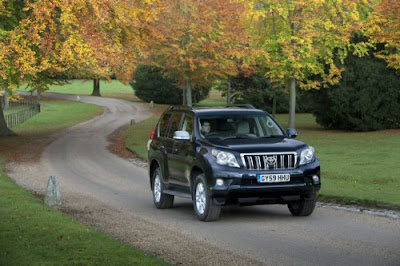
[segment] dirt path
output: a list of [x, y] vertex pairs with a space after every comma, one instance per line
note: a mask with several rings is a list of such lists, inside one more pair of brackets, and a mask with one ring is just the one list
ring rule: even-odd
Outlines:
[[[305, 265], [330, 264], [379, 265], [393, 265], [399, 262], [400, 233], [399, 220], [385, 217], [380, 217], [323, 207], [319, 207], [311, 217], [292, 217], [285, 206], [259, 206], [244, 208], [231, 207], [224, 209], [220, 220], [214, 223], [201, 223], [195, 217], [189, 200], [177, 199], [172, 210], [157, 210], [153, 205], [146, 168], [134, 165], [129, 160], [117, 157], [108, 151], [108, 136], [117, 129], [127, 124], [133, 119], [138, 122], [150, 116], [144, 105], [113, 99], [93, 97], [81, 97], [81, 101], [98, 104], [106, 110], [103, 115], [53, 136], [54, 141], [44, 150], [39, 163], [7, 164], [8, 173], [17, 183], [38, 194], [43, 194], [49, 175], [57, 175], [60, 180], [61, 191], [64, 203], [63, 210], [76, 219], [114, 237], [174, 264], [207, 265], [257, 265], [262, 264]], [[53, 95], [51, 96], [75, 100], [75, 96]]]

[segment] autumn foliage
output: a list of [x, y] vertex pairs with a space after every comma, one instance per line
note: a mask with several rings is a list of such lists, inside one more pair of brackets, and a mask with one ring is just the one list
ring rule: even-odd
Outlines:
[[107, 0], [39, 0], [37, 1], [28, 1], [23, 10], [29, 14], [26, 19], [21, 20], [18, 25], [1, 39], [0, 46], [0, 86], [12, 92], [23, 82], [38, 90], [45, 90], [50, 78], [59, 73], [71, 72], [84, 77], [93, 76], [107, 77], [114, 73], [123, 80], [128, 82], [145, 45], [148, 22], [157, 14], [156, 1], [133, 1], [123, 0], [119, 1]]
[[[153, 38], [149, 45], [152, 63], [160, 67], [183, 88], [190, 90], [192, 86], [200, 87], [209, 85], [217, 78], [225, 78], [229, 75], [235, 75], [237, 71], [237, 62], [243, 58], [248, 50], [246, 46], [247, 40], [242, 22], [244, 8], [243, 4], [230, 0], [205, 0], [201, 1], [185, 0], [166, 0], [162, 11], [155, 24]], [[191, 99], [189, 95], [188, 104]]]
[[370, 17], [369, 23], [367, 24], [366, 31], [370, 37], [372, 42], [377, 43], [385, 43], [385, 49], [377, 54], [377, 56], [387, 61], [389, 67], [396, 69], [400, 69], [400, 7], [400, 1], [396, 0], [381, 0], [372, 13]]
[[61, 73], [86, 78], [108, 78], [113, 74], [124, 82], [130, 81], [138, 62], [152, 64], [160, 68], [184, 90], [184, 103], [191, 105], [191, 88], [208, 86], [217, 79], [225, 80], [240, 73], [246, 75], [256, 72], [265, 76], [279, 89], [290, 87], [291, 103], [291, 125], [294, 126], [294, 112], [296, 84], [303, 89], [317, 89], [335, 84], [340, 80], [343, 69], [339, 66], [350, 52], [358, 56], [366, 54], [371, 45], [367, 42], [351, 43], [353, 33], [360, 31], [368, 35], [371, 43], [384, 43], [387, 48], [376, 55], [387, 60], [390, 67], [400, 69], [400, 40], [400, 2], [395, 0], [174, 0], [42, 0], [8, 1], [0, 0], [0, 89], [13, 93], [22, 83], [30, 86], [32, 90], [43, 91], [56, 75]]
[[[260, 49], [262, 57], [258, 58], [259, 62], [264, 68], [264, 73], [274, 81], [284, 85], [290, 78], [295, 78], [301, 87], [306, 89], [317, 88], [338, 82], [343, 69], [338, 68], [334, 61], [338, 60], [343, 61], [351, 48], [360, 54], [368, 52], [366, 48], [362, 43], [352, 48], [351, 40], [352, 34], [360, 28], [362, 24], [359, 12], [361, 8], [361, 1], [355, 0], [345, 0], [341, 1], [331, 0], [296, 0], [283, 1], [277, 0], [254, 0], [246, 2], [250, 35], [252, 39], [252, 49]], [[320, 79], [312, 78], [319, 75]]]

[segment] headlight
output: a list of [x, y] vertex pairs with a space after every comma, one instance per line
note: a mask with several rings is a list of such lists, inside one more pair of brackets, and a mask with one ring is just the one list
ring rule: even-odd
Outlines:
[[234, 155], [231, 153], [223, 151], [221, 151], [213, 149], [212, 151], [212, 155], [218, 164], [222, 165], [226, 165], [239, 168], [240, 167]]
[[299, 166], [300, 165], [302, 165], [310, 163], [314, 160], [315, 151], [313, 147], [309, 146], [309, 147], [301, 151], [300, 160]]

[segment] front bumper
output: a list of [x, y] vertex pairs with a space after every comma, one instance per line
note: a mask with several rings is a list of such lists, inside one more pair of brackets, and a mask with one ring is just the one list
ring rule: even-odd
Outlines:
[[[221, 168], [217, 168], [209, 178], [210, 184], [210, 194], [215, 204], [220, 205], [238, 204], [243, 205], [266, 204], [276, 204], [285, 203], [298, 200], [302, 198], [310, 197], [319, 191], [321, 185], [320, 180], [320, 166], [317, 160], [310, 164], [304, 165], [296, 169], [276, 170], [275, 171], [234, 169], [225, 167]], [[257, 183], [257, 174], [290, 174], [290, 182], [278, 183]], [[216, 185], [215, 180], [224, 179], [223, 186]], [[317, 175], [319, 178], [319, 182], [313, 181], [312, 175]]]

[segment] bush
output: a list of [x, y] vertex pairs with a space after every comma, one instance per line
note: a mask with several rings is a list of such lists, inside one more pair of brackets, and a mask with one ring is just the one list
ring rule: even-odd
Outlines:
[[[173, 80], [163, 75], [163, 71], [161, 68], [145, 65], [139, 65], [135, 73], [133, 81], [130, 84], [135, 91], [135, 95], [142, 100], [146, 102], [154, 101], [155, 103], [162, 104], [182, 104], [183, 96], [183, 90], [175, 86]], [[210, 89], [208, 88], [193, 88], [192, 91], [192, 100], [194, 104], [204, 99], [208, 96]]]
[[340, 129], [356, 131], [368, 131], [386, 129], [400, 128], [400, 79], [393, 70], [389, 69], [384, 61], [371, 57], [360, 58], [353, 56], [349, 56], [345, 61], [345, 70], [342, 74], [342, 80], [338, 85], [318, 91], [312, 92], [315, 105], [313, 114], [315, 114], [317, 123], [327, 128], [334, 129]]
[[[264, 75], [253, 75], [249, 77], [245, 77], [241, 75], [233, 78], [231, 83], [232, 91], [232, 103], [246, 103], [251, 104], [258, 108], [265, 110], [272, 114], [274, 95], [276, 99], [276, 113], [288, 113], [289, 109], [289, 94], [286, 88], [274, 88], [268, 79], [263, 76]], [[297, 91], [297, 97], [296, 112], [311, 112], [310, 105], [308, 104], [309, 100], [304, 91]], [[215, 86], [223, 92], [222, 96], [226, 96], [227, 90], [226, 82], [221, 82]]]

